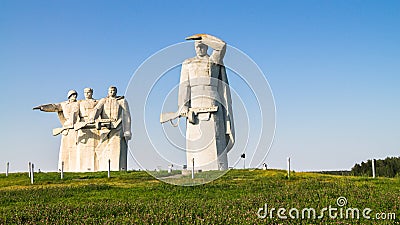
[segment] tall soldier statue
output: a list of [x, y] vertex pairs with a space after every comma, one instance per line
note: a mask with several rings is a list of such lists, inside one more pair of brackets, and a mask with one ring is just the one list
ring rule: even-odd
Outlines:
[[[195, 46], [196, 56], [188, 59], [183, 62], [181, 71], [178, 102], [178, 112], [175, 117], [180, 116], [187, 117], [186, 128], [186, 150], [188, 170], [192, 167], [194, 160], [194, 168], [197, 170], [226, 170], [228, 166], [227, 152], [231, 149], [234, 143], [234, 127], [231, 103], [231, 96], [226, 71], [222, 61], [226, 51], [226, 43], [219, 38], [206, 34], [197, 34], [186, 38], [188, 40], [195, 40]], [[160, 123], [174, 118], [168, 118], [168, 114], [162, 114]], [[213, 51], [211, 55], [207, 54], [208, 47], [212, 47]]]

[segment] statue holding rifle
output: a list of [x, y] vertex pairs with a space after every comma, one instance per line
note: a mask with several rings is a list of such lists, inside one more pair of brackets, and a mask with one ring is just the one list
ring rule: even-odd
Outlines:
[[64, 172], [108, 171], [109, 159], [112, 171], [127, 170], [127, 143], [131, 138], [131, 119], [128, 104], [123, 96], [117, 96], [117, 91], [116, 87], [110, 87], [108, 91], [108, 96], [100, 100], [93, 99], [93, 89], [89, 88], [84, 88], [85, 99], [77, 102], [77, 93], [74, 89], [68, 92], [68, 100], [61, 103], [40, 105], [32, 109], [47, 112], [57, 112], [61, 123], [63, 127], [53, 129], [53, 136], [62, 134], [58, 166], [59, 170], [64, 162]]
[[108, 90], [108, 96], [100, 100], [96, 106], [89, 122], [96, 120], [97, 121], [96, 125], [100, 132], [99, 141], [96, 151], [98, 170], [105, 171], [108, 169], [108, 159], [111, 163], [111, 170], [116, 171], [127, 170], [127, 155], [128, 147], [127, 143], [131, 138], [131, 118], [128, 103], [123, 96], [117, 96], [117, 88], [112, 86]]
[[[227, 76], [223, 61], [226, 50], [226, 43], [220, 39], [211, 35], [205, 34], [196, 34], [185, 39], [194, 41], [196, 56], [188, 59], [183, 62], [181, 71], [178, 100], [178, 111], [175, 113], [166, 113], [161, 115], [160, 122], [163, 123], [179, 117], [186, 117], [186, 151], [188, 170], [192, 166], [193, 159], [195, 169], [204, 171], [211, 170], [226, 170], [228, 166], [227, 154], [234, 144], [234, 129], [230, 90]], [[213, 51], [211, 55], [207, 54], [208, 47], [212, 47]]]
[[60, 103], [54, 104], [47, 104], [38, 106], [33, 108], [35, 110], [40, 110], [46, 112], [57, 112], [60, 121], [62, 125], [62, 128], [53, 129], [53, 135], [55, 136], [59, 134], [62, 134], [59, 156], [58, 169], [61, 170], [62, 163], [64, 163], [64, 172], [73, 172], [77, 171], [77, 161], [76, 148], [77, 132], [74, 128], [74, 124], [79, 120], [79, 104], [77, 100], [77, 92], [74, 90], [70, 90], [67, 95], [68, 100]]
[[85, 99], [79, 101], [80, 110], [79, 111], [79, 115], [80, 119], [74, 127], [78, 130], [77, 145], [77, 159], [78, 171], [83, 172], [97, 171], [98, 165], [96, 164], [98, 156], [94, 153], [99, 142], [99, 130], [94, 126], [87, 126], [88, 123], [92, 122], [90, 117], [94, 112], [96, 106], [99, 100], [93, 99], [93, 88], [85, 88], [84, 93]]

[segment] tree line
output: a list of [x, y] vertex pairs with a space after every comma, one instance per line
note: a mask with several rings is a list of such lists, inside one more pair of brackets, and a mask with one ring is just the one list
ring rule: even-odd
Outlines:
[[[400, 157], [388, 157], [385, 159], [381, 159], [375, 160], [375, 172], [376, 176], [387, 177], [400, 177]], [[361, 164], [356, 163], [352, 168], [350, 174], [356, 176], [372, 176], [372, 160], [368, 160], [365, 162], [361, 162]]]

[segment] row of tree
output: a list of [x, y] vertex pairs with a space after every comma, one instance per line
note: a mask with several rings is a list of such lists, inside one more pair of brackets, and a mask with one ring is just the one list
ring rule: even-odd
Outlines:
[[[376, 176], [387, 177], [400, 177], [400, 157], [387, 157], [387, 158], [383, 160], [381, 159], [375, 160], [375, 168]], [[372, 160], [368, 160], [367, 162], [363, 162], [360, 164], [355, 164], [353, 168], [351, 170], [351, 175], [360, 176], [372, 176]]]

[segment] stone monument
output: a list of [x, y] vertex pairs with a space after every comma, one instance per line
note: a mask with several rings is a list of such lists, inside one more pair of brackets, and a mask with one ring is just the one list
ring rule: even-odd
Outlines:
[[34, 110], [38, 109], [45, 112], [57, 112], [60, 121], [62, 125], [62, 128], [57, 128], [53, 130], [53, 135], [62, 134], [61, 142], [59, 154], [58, 169], [61, 170], [62, 163], [64, 163], [64, 171], [69, 172], [73, 172], [77, 171], [77, 148], [76, 144], [77, 136], [77, 132], [74, 128], [74, 124], [78, 121], [79, 115], [79, 103], [77, 100], [77, 92], [74, 90], [70, 90], [67, 95], [68, 100], [64, 102], [53, 104], [47, 104], [38, 106], [33, 108]]
[[[99, 142], [99, 130], [96, 129], [96, 127], [91, 127], [85, 126], [78, 130], [77, 147], [77, 164], [78, 166], [77, 171], [81, 172], [90, 171], [98, 171], [97, 156], [95, 153], [96, 148]], [[85, 88], [84, 93], [85, 99], [79, 101], [80, 110], [79, 111], [80, 122], [87, 123], [93, 123], [94, 121], [90, 118], [94, 113], [95, 107], [99, 101], [93, 99], [93, 88]]]
[[[182, 65], [180, 79], [178, 99], [178, 111], [174, 113], [161, 114], [160, 123], [173, 120], [178, 117], [187, 117], [186, 124], [186, 153], [188, 170], [192, 170], [193, 164], [195, 169], [204, 171], [213, 170], [224, 170], [228, 169], [228, 163], [227, 154], [234, 144], [234, 127], [230, 89], [225, 68], [222, 61], [226, 51], [226, 43], [220, 39], [211, 35], [205, 34], [196, 34], [185, 39], [194, 41], [196, 56], [185, 60]], [[213, 50], [211, 56], [206, 53], [210, 46]]]
[[53, 135], [62, 134], [58, 166], [60, 171], [63, 162], [65, 172], [108, 171], [108, 162], [110, 159], [112, 171], [127, 170], [127, 143], [131, 138], [131, 119], [128, 104], [123, 96], [117, 96], [117, 91], [116, 87], [109, 87], [108, 96], [98, 101], [93, 98], [93, 89], [89, 88], [84, 88], [85, 99], [77, 102], [77, 93], [74, 89], [68, 92], [68, 100], [62, 103], [41, 105], [33, 108], [34, 110], [38, 109], [45, 112], [57, 112], [61, 123], [63, 127], [53, 129]]
[[117, 171], [118, 170], [127, 170], [127, 152], [128, 148], [127, 143], [131, 138], [131, 118], [128, 104], [124, 97], [125, 96], [117, 96], [117, 88], [112, 86], [108, 90], [108, 96], [100, 100], [96, 106], [93, 114], [91, 120], [97, 119], [107, 125], [100, 128], [99, 143], [96, 149], [96, 151], [98, 170], [103, 171], [108, 170], [108, 160], [111, 160], [111, 170]]

